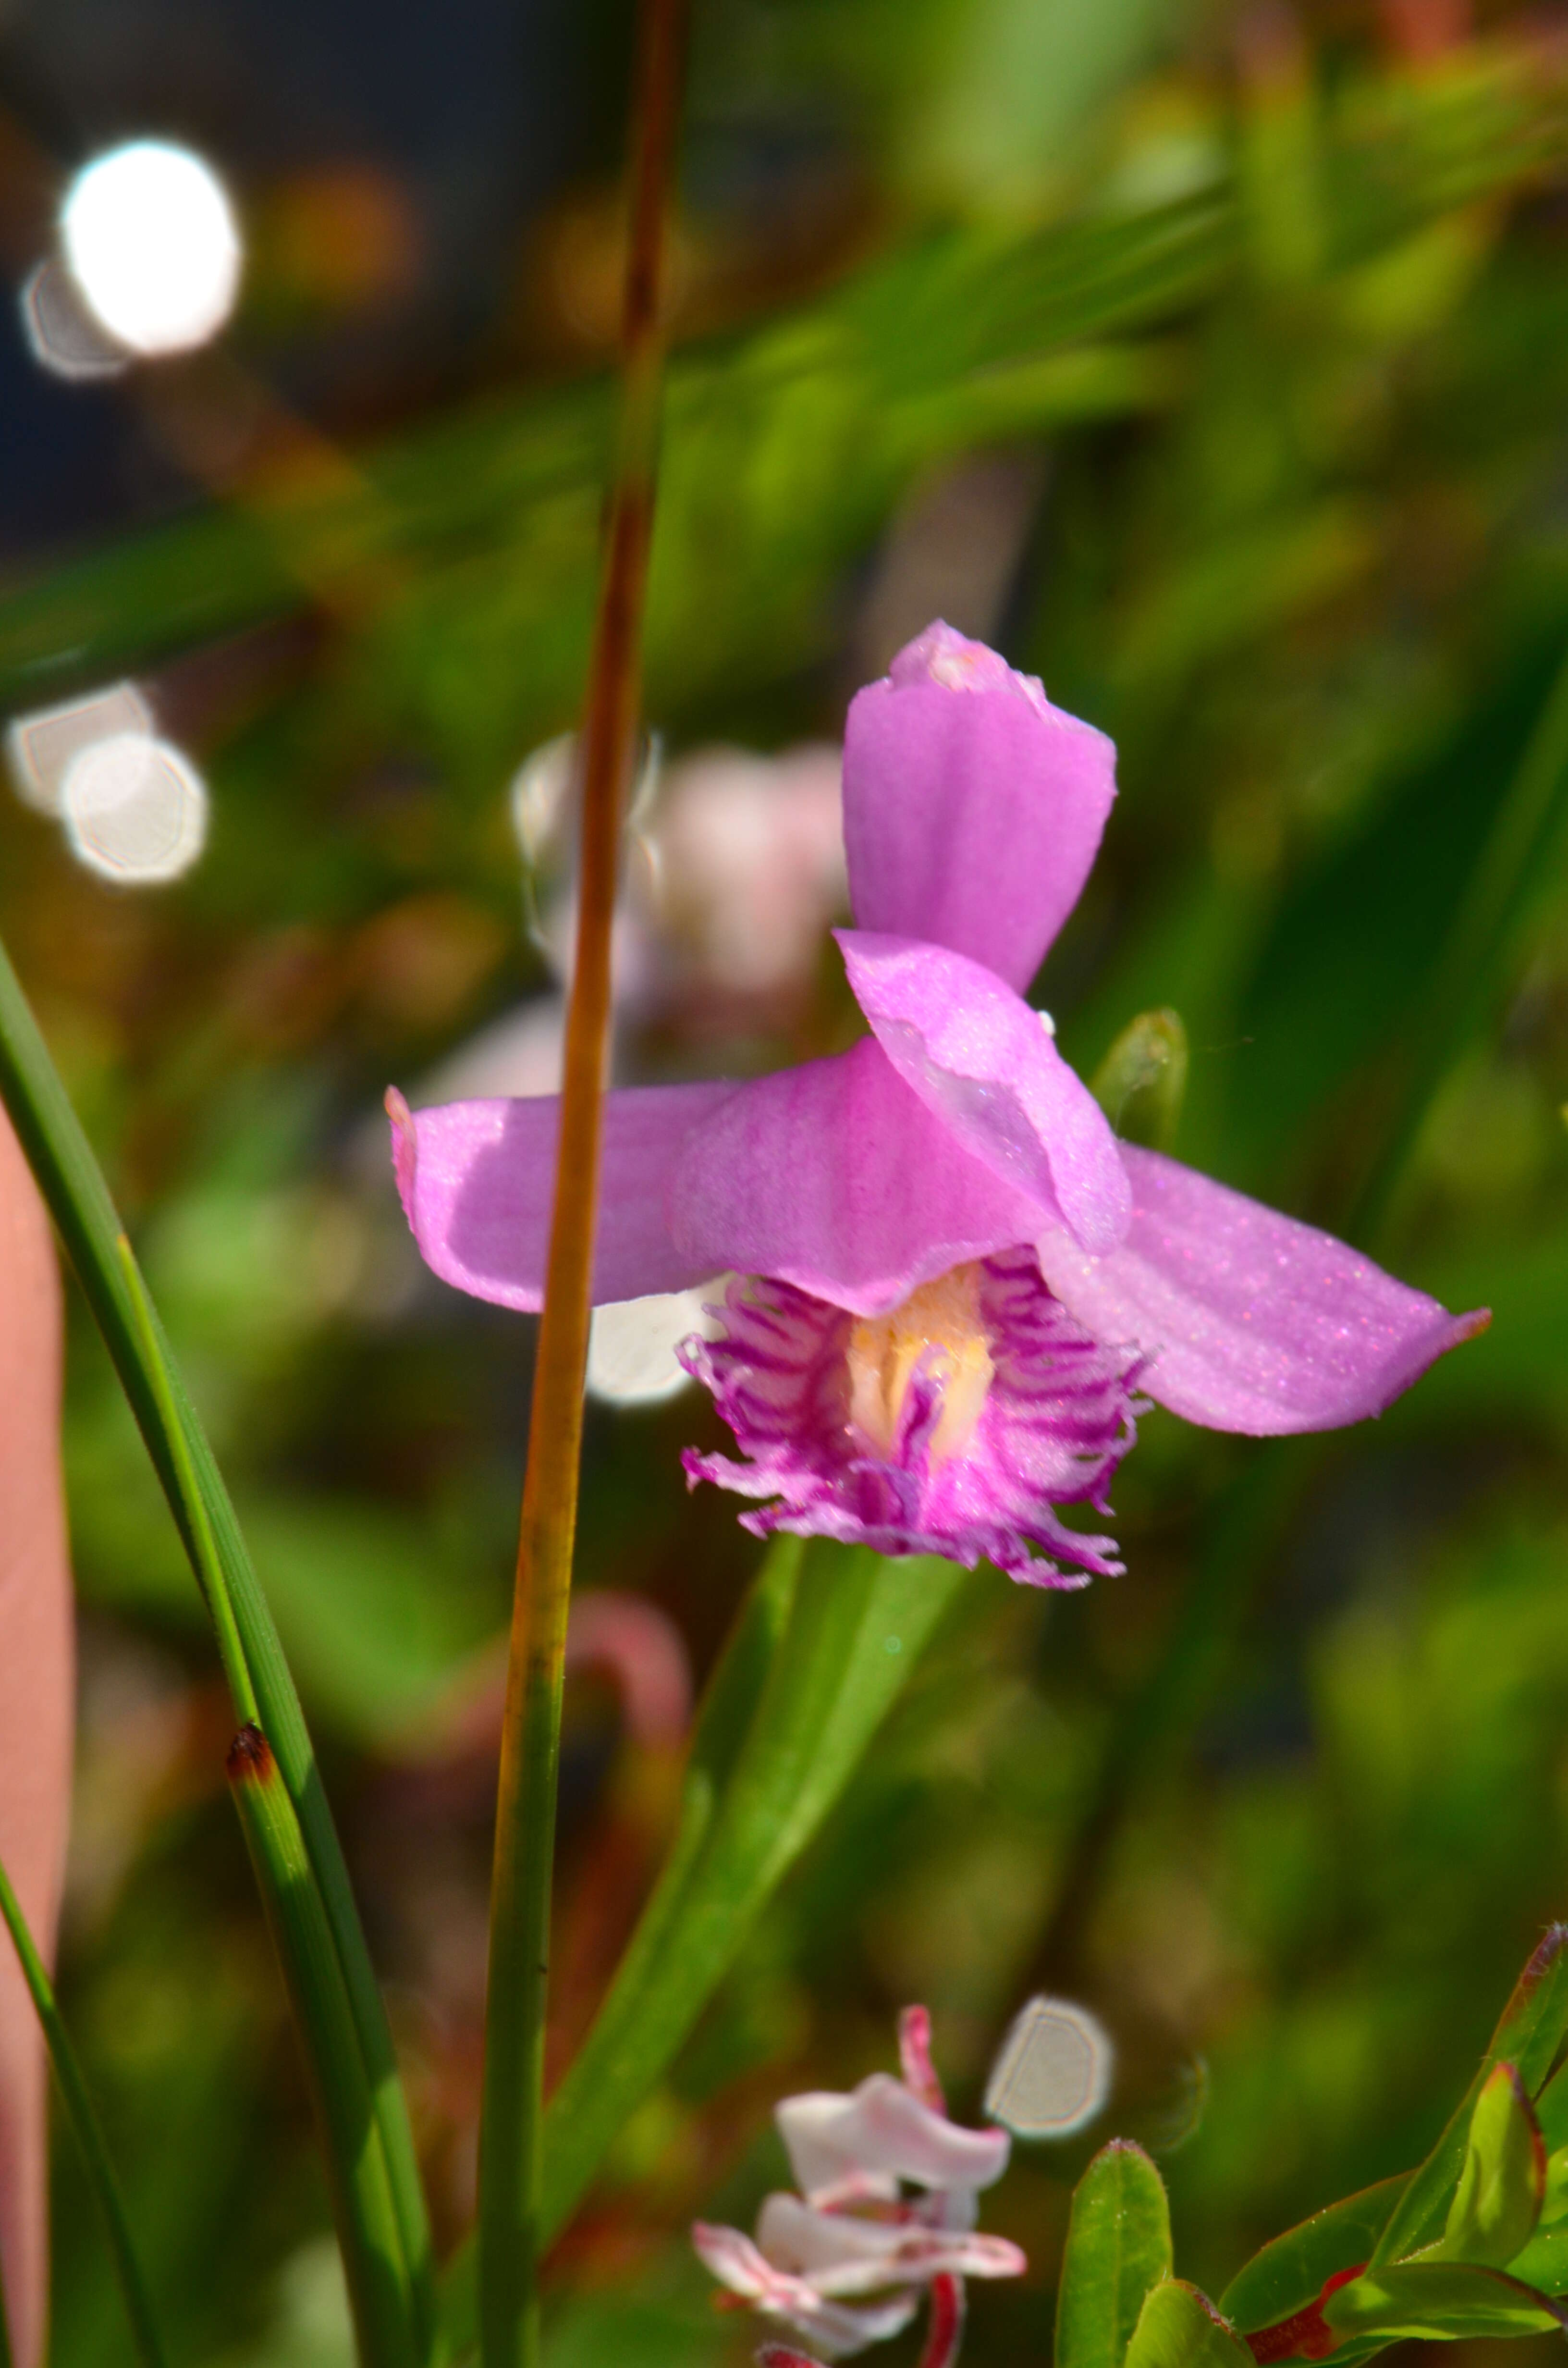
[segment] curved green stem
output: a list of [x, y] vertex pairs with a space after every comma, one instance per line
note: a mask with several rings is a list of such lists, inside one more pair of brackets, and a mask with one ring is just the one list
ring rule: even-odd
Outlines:
[[[79, 2146], [90, 2184], [103, 2219], [139, 2358], [146, 2368], [166, 2368], [166, 2356], [145, 2279], [130, 2230], [124, 2201], [79, 2059], [61, 2015], [51, 1981], [4, 1866], [0, 1864], [0, 1914], [9, 1932], [40, 2024], [62, 2101]], [[0, 2294], [0, 2368], [7, 2368], [10, 2355], [3, 2297]]]

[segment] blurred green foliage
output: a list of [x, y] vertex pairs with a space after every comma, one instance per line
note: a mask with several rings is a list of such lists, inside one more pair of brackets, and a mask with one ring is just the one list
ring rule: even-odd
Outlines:
[[[1119, 740], [1122, 794], [1091, 890], [1040, 982], [1068, 1055], [1091, 1075], [1138, 1014], [1179, 1013], [1188, 1052], [1178, 1156], [1361, 1240], [1408, 1279], [1496, 1319], [1375, 1428], [1262, 1450], [1151, 1416], [1117, 1492], [1128, 1577], [1051, 1600], [968, 1578], [892, 1722], [655, 2096], [640, 2109], [558, 2258], [554, 2368], [741, 2361], [750, 2328], [710, 2315], [682, 2232], [691, 2214], [744, 2219], [783, 2167], [767, 2112], [789, 2087], [846, 2085], [890, 2059], [892, 2009], [922, 1998], [961, 2111], [1018, 1998], [1043, 1981], [1088, 1999], [1117, 2039], [1121, 2070], [1106, 2122], [1070, 2146], [1021, 2147], [987, 2219], [1029, 2250], [1031, 2277], [974, 2297], [971, 2355], [999, 2367], [1045, 2357], [1071, 2188], [1101, 2136], [1123, 2129], [1161, 2159], [1183, 2272], [1218, 2293], [1255, 2247], [1322, 2204], [1416, 2162], [1470, 2074], [1517, 1964], [1568, 1899], [1568, 878], [1553, 693], [1568, 645], [1568, 119], [1560, 58], [1505, 7], [1471, 40], [1431, 9], [1173, 12], [801, 0], [766, 11], [718, 7], [698, 63], [699, 109], [752, 83], [816, 90], [854, 123], [872, 202], [833, 281], [782, 306], [764, 285], [687, 346], [674, 379], [651, 630], [651, 715], [675, 746], [835, 734], [895, 554], [979, 452], [1020, 459], [1017, 557], [994, 615], [956, 613]], [[17, 580], [0, 599], [0, 686], [18, 710], [137, 666], [213, 782], [211, 848], [178, 890], [117, 894], [73, 867], [55, 832], [17, 806], [0, 815], [0, 923], [120, 1198], [241, 1508], [319, 1734], [407, 2063], [443, 2242], [469, 2214], [489, 1774], [482, 1709], [509, 1583], [530, 1344], [526, 1324], [446, 1294], [413, 1269], [381, 1164], [375, 1105], [535, 985], [505, 790], [532, 743], [572, 719], [583, 671], [606, 404], [599, 382], [500, 382], [461, 411], [417, 416], [349, 455], [295, 425], [188, 514]], [[222, 1781], [222, 1726], [193, 1593], [100, 1349], [76, 1327], [66, 1434], [85, 1656], [77, 1840], [62, 1972], [179, 2358], [336, 2368], [344, 2340], [303, 2094]], [[691, 1398], [591, 1421], [582, 1575], [653, 1599], [708, 1668], [756, 1558], [725, 1502], [683, 1493], [676, 1455], [712, 1417]], [[576, 2033], [611, 1967], [593, 1907], [648, 1882], [673, 1794], [585, 1676], [569, 1710], [562, 1912], [584, 1991], [562, 2009]], [[67, 2368], [110, 2356], [118, 2306], [68, 2147], [60, 2148], [54, 2359]], [[634, 1048], [647, 1074], [691, 1073], [717, 1054], [677, 1030]], [[229, 379], [193, 364], [177, 442], [234, 398]], [[802, 1048], [764, 1032], [744, 1053], [760, 1065]], [[843, 1024], [824, 985], [806, 1049]]]

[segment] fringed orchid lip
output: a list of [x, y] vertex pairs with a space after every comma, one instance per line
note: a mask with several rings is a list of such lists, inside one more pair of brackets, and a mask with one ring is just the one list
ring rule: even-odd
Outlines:
[[[1194, 1422], [1259, 1436], [1332, 1428], [1380, 1413], [1438, 1356], [1485, 1325], [1484, 1312], [1456, 1317], [1341, 1243], [1153, 1153], [1121, 1144], [1022, 996], [1086, 879], [1114, 794], [1114, 748], [994, 653], [937, 623], [851, 702], [842, 790], [854, 929], [839, 933], [847, 975], [873, 1033], [843, 1053], [753, 1080], [631, 1089], [607, 1099], [595, 1282], [597, 1304], [685, 1291], [731, 1272], [722, 1339], [691, 1348], [687, 1360], [736, 1433], [744, 1460], [688, 1456], [687, 1471], [766, 1503], [747, 1525], [865, 1540], [887, 1552], [936, 1551], [1050, 1584], [1117, 1567], [1110, 1541], [1069, 1531], [1053, 1508], [1102, 1497], [1134, 1428], [1133, 1387]], [[541, 1299], [560, 1106], [553, 1098], [459, 1103], [415, 1114], [391, 1096], [397, 1177], [411, 1226], [430, 1267], [460, 1289], [518, 1309]]]
[[1137, 1359], [1102, 1349], [1046, 1291], [1032, 1250], [1023, 1248], [957, 1268], [879, 1317], [859, 1317], [770, 1278], [738, 1278], [720, 1310], [721, 1338], [683, 1343], [682, 1360], [710, 1391], [747, 1462], [687, 1452], [687, 1474], [767, 1501], [743, 1520], [758, 1535], [780, 1530], [867, 1543], [884, 1553], [939, 1552], [971, 1566], [984, 1558], [1017, 1577], [1045, 1585], [1082, 1585], [1084, 1575], [1119, 1571], [1111, 1540], [1073, 1531], [1058, 1518], [1059, 1505], [1087, 1500], [1103, 1511], [1110, 1475], [1135, 1437]]

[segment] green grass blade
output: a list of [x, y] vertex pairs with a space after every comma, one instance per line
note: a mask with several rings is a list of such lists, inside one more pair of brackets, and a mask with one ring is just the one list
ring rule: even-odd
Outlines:
[[[928, 1556], [892, 1561], [826, 1543], [780, 1539], [769, 1553], [710, 1683], [694, 1740], [680, 1817], [669, 1860], [588, 2038], [548, 2106], [542, 2233], [547, 2243], [567, 2222], [619, 2130], [668, 2067], [776, 1889], [824, 1823], [967, 1574], [956, 1565]], [[443, 2322], [454, 2358], [460, 2358], [475, 2340], [472, 2244], [461, 2248], [448, 2272]]]
[[1494, 1006], [1508, 974], [1520, 965], [1528, 915], [1542, 888], [1561, 877], [1563, 831], [1568, 825], [1568, 660], [1563, 660], [1506, 794], [1437, 964], [1411, 1049], [1400, 1106], [1381, 1156], [1360, 1194], [1347, 1228], [1352, 1240], [1380, 1239], [1424, 1121], [1449, 1073]]
[[262, 1730], [251, 1722], [242, 1727], [228, 1756], [229, 1777], [300, 2032], [309, 2040], [304, 2054], [324, 2148], [360, 2359], [383, 2368], [416, 2368], [421, 2353], [407, 2305], [406, 2264], [386, 2158], [334, 1938], [310, 1864], [293, 1804]]
[[[130, 2230], [123, 2198], [79, 2059], [59, 2010], [51, 1979], [33, 1941], [7, 1873], [0, 1864], [0, 1914], [9, 1932], [41, 2027], [62, 2101], [78, 2143], [89, 2181], [103, 2219], [138, 2355], [144, 2368], [166, 2368], [166, 2355], [145, 2280]], [[3, 2294], [0, 2291], [0, 2368], [9, 2368], [10, 2352]]]
[[964, 1576], [958, 1565], [928, 1556], [893, 1562], [817, 1541], [801, 1554], [793, 1600], [745, 1737], [716, 1801], [706, 1836], [656, 1951], [634, 1948], [579, 2056], [552, 2100], [548, 2116], [544, 2227], [556, 2234], [577, 2203], [618, 2129], [668, 2065], [735, 1956], [768, 1897], [820, 1827]]
[[107, 1344], [204, 1595], [210, 1598], [227, 1672], [237, 1678], [236, 1724], [254, 1716], [267, 1733], [300, 1822], [309, 1865], [334, 1939], [389, 2171], [404, 2258], [410, 2316], [421, 2358], [428, 2355], [437, 2329], [433, 2256], [408, 2112], [385, 2014], [302, 1711], [233, 1509], [155, 1312], [122, 1246], [123, 1232], [102, 1174], [43, 1043], [4, 948], [0, 946], [0, 1094]]

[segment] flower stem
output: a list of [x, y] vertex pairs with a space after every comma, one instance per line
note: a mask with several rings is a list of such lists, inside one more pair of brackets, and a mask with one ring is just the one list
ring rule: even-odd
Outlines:
[[666, 217], [673, 177], [685, 43], [687, 0], [640, 0], [634, 97], [635, 158], [621, 335], [622, 392], [607, 539], [590, 666], [582, 754], [582, 843], [576, 955], [567, 1018], [563, 1087], [546, 1289], [536, 1358], [498, 1786], [480, 2155], [480, 2323], [483, 2368], [532, 2368], [539, 2350], [538, 2278], [542, 2181], [543, 2045], [564, 1645], [575, 1528], [610, 990], [610, 944], [619, 835], [641, 703], [642, 621], [653, 518], [665, 347], [663, 295]]
[[[80, 2147], [88, 2180], [100, 2210], [131, 2328], [136, 2354], [144, 2368], [166, 2368], [166, 2356], [141, 2264], [131, 2234], [123, 2198], [80, 2062], [59, 2010], [52, 1986], [4, 1866], [0, 1866], [0, 1917], [9, 1931], [43, 2034], [62, 2105]], [[4, 2322], [4, 2298], [0, 2295], [0, 2358], [9, 2361], [9, 2348]]]

